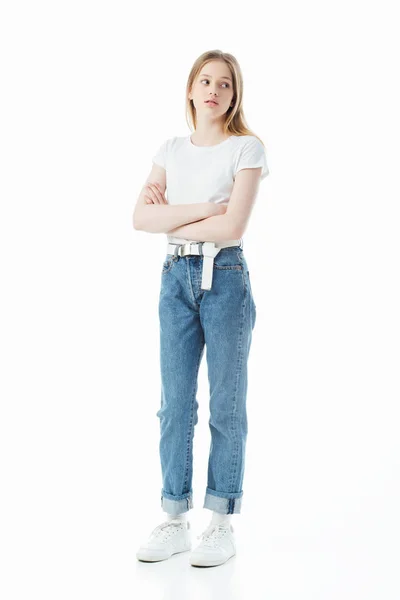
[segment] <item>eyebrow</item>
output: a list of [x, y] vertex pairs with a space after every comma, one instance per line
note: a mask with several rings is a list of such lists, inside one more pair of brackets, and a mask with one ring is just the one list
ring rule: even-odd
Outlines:
[[[199, 76], [204, 76], [212, 78], [212, 77], [213, 76], [209, 75], [203, 73]], [[229, 79], [227, 80], [232, 81], [231, 78], [227, 77], [223, 76], [225, 77], [221, 77], [221, 79]]]

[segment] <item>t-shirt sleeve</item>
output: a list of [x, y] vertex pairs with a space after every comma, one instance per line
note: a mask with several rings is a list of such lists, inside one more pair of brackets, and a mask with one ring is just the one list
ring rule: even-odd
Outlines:
[[156, 153], [152, 158], [152, 161], [156, 164], [163, 167], [165, 169], [166, 169], [167, 161], [167, 152], [168, 140], [165, 140], [158, 149]]
[[235, 175], [241, 170], [247, 168], [253, 168], [262, 167], [261, 176], [262, 181], [269, 173], [266, 157], [265, 148], [258, 138], [252, 136], [242, 147], [237, 158], [234, 171]]

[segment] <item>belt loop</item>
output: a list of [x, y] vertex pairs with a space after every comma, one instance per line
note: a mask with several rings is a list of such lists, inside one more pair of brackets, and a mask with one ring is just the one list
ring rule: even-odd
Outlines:
[[177, 260], [179, 253], [180, 247], [182, 247], [178, 244], [176, 244], [174, 249], [173, 256], [173, 260]]

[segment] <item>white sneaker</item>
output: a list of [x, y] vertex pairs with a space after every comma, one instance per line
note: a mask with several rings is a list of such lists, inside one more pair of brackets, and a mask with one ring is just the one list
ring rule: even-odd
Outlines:
[[172, 520], [166, 521], [157, 526], [151, 533], [147, 541], [139, 549], [136, 554], [138, 560], [149, 562], [165, 560], [169, 558], [174, 554], [187, 551], [191, 549], [191, 532], [190, 523], [187, 521]]
[[211, 523], [201, 536], [197, 536], [198, 539], [202, 538], [202, 542], [194, 549], [190, 556], [190, 564], [194, 566], [214, 566], [222, 564], [236, 554], [236, 546], [234, 538], [234, 530], [232, 524], [213, 524]]

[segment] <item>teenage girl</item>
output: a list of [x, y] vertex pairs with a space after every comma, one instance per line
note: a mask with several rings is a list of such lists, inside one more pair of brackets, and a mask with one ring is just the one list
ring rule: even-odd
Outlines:
[[192, 473], [194, 428], [198, 420], [197, 383], [199, 367], [206, 347], [210, 397], [210, 419], [211, 443], [208, 465], [208, 477], [203, 507], [212, 511], [211, 523], [200, 537], [202, 542], [190, 555], [190, 564], [205, 566], [221, 564], [236, 553], [231, 515], [241, 513], [247, 430], [246, 400], [247, 386], [247, 364], [256, 316], [256, 311], [242, 239], [255, 201], [260, 183], [269, 173], [263, 143], [246, 126], [242, 105], [243, 83], [240, 67], [234, 56], [215, 50], [203, 54], [195, 61], [188, 78], [186, 91], [188, 112], [194, 131], [190, 136], [168, 138], [162, 143], [153, 159], [153, 167], [135, 207], [134, 229], [167, 233], [167, 252], [162, 266], [159, 302], [161, 387], [161, 401], [157, 415], [160, 420], [160, 457], [162, 474], [161, 507], [166, 514], [166, 520], [156, 527], [137, 553], [138, 560], [154, 561], [168, 558], [173, 554], [191, 549], [190, 526], [186, 513], [193, 507]]

